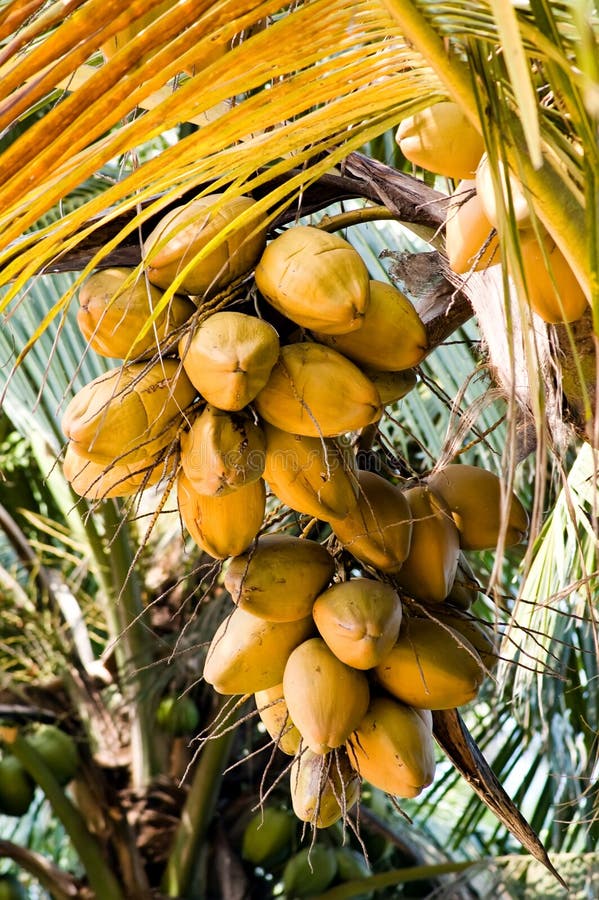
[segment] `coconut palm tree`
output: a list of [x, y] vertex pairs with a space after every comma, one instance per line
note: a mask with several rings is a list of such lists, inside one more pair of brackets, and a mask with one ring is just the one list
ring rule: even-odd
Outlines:
[[[419, 825], [416, 845], [380, 797], [364, 795], [364, 843], [376, 830], [391, 842], [392, 856], [370, 850], [375, 875], [329, 888], [331, 899], [453, 871], [453, 890], [476, 886], [471, 864], [482, 859], [487, 895], [540, 877], [530, 861], [519, 871], [507, 825], [528, 848], [543, 855], [534, 830], [551, 851], [591, 873], [596, 839], [596, 698], [597, 496], [596, 336], [599, 328], [597, 9], [592, 4], [530, 3], [326, 2], [133, 2], [124, 9], [96, 0], [63, 2], [3, 2], [0, 22], [1, 148], [0, 260], [4, 413], [31, 479], [12, 450], [4, 456], [13, 496], [2, 494], [2, 591], [11, 602], [4, 633], [4, 747], [33, 776], [68, 835], [84, 871], [67, 875], [12, 841], [4, 850], [56, 896], [146, 897], [160, 890], [167, 896], [263, 896], [281, 872], [280, 860], [260, 871], [237, 860], [226, 888], [227, 859], [262, 792], [262, 764], [252, 760], [257, 725], [246, 709], [220, 709], [210, 691], [199, 686], [204, 648], [223, 613], [222, 583], [214, 560], [185, 548], [168, 485], [127, 501], [84, 502], [71, 491], [61, 472], [61, 413], [72, 393], [111, 365], [91, 351], [75, 325], [76, 292], [94, 269], [118, 265], [141, 271], [147, 263], [143, 242], [166, 211], [197, 197], [252, 195], [257, 202], [212, 241], [226, 241], [237, 227], [266, 223], [271, 237], [287, 224], [306, 220], [345, 234], [366, 260], [372, 277], [393, 277], [420, 310], [432, 351], [421, 367], [421, 382], [379, 426], [362, 434], [360, 450], [390, 464], [390, 474], [421, 476], [454, 457], [493, 469], [526, 497], [531, 514], [531, 538], [525, 554], [499, 546], [472, 563], [490, 599], [480, 611], [504, 633], [497, 683], [466, 716], [468, 728], [534, 828], [530, 832], [483, 766], [459, 719], [438, 715], [436, 735], [454, 761], [420, 801], [405, 804]], [[447, 266], [442, 235], [453, 182], [408, 164], [392, 138], [400, 120], [450, 99], [481, 138], [490, 163], [501, 265], [459, 276]], [[547, 325], [529, 312], [535, 280], [550, 264], [546, 253], [530, 276], [508, 170], [523, 187], [532, 235], [548, 234], [564, 255], [587, 302], [586, 312], [574, 323]], [[67, 794], [31, 749], [26, 736], [46, 718], [76, 738], [83, 761]], [[156, 729], [155, 712], [161, 698], [191, 692], [204, 730], [213, 719], [224, 724], [198, 745]], [[273, 796], [288, 806], [276, 776], [283, 763], [272, 757]], [[154, 321], [185, 278], [178, 273], [154, 313]], [[484, 803], [467, 797], [465, 783], [481, 781]], [[223, 775], [228, 760], [251, 760]], [[215, 809], [224, 825], [214, 838]]]

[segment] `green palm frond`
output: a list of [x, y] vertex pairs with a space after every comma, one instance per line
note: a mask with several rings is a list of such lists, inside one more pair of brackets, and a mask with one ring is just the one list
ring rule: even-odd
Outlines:
[[[535, 546], [533, 561], [521, 590], [519, 603], [514, 611], [514, 621], [525, 631], [518, 648], [508, 644], [505, 649], [510, 660], [517, 661], [519, 655], [527, 654], [537, 659], [540, 667], [551, 666], [552, 660], [559, 659], [558, 644], [573, 639], [573, 632], [580, 631], [575, 643], [586, 658], [583, 667], [589, 671], [589, 681], [594, 675], [592, 668], [596, 659], [589, 641], [596, 611], [595, 604], [599, 587], [599, 543], [597, 539], [596, 476], [596, 463], [593, 452], [587, 444], [580, 449]], [[532, 675], [523, 669], [516, 680], [516, 697], [530, 691]], [[525, 638], [527, 633], [546, 636], [542, 642], [535, 638]], [[564, 616], [569, 619], [567, 628]]]
[[[514, 713], [525, 729], [533, 715], [541, 723], [547, 749], [554, 764], [552, 786], [559, 796], [565, 822], [572, 821], [593, 836], [598, 828], [596, 786], [598, 709], [593, 700], [598, 673], [596, 602], [599, 591], [599, 543], [597, 539], [596, 464], [590, 447], [582, 446], [536, 544], [533, 560], [514, 612], [513, 640], [505, 644], [506, 664], [516, 664], [507, 680], [514, 698]], [[524, 658], [535, 660], [534, 669], [517, 665]], [[559, 830], [567, 837], [568, 829], [564, 824]]]
[[0, 351], [2, 358], [2, 375], [0, 380], [3, 396], [3, 408], [22, 433], [29, 434], [32, 425], [37, 428], [52, 452], [57, 454], [64, 440], [58, 424], [61, 409], [76, 390], [106, 370], [108, 366], [105, 360], [87, 351], [86, 345], [76, 325], [73, 310], [62, 317], [56, 318], [48, 328], [43, 340], [33, 346], [29, 355], [27, 368], [13, 371], [15, 360], [20, 350], [48, 315], [48, 311], [60, 302], [63, 295], [70, 290], [74, 279], [69, 275], [55, 275], [32, 280], [4, 315], [0, 332]]

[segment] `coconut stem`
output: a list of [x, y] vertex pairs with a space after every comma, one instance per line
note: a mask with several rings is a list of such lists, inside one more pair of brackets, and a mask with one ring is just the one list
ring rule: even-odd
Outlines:
[[130, 569], [133, 558], [127, 529], [123, 525], [116, 507], [112, 504], [105, 504], [103, 512], [107, 538], [110, 542], [109, 555], [114, 590], [113, 597], [109, 602], [111, 608], [112, 629], [118, 629], [111, 636], [114, 641], [121, 689], [127, 701], [130, 715], [132, 783], [135, 788], [148, 783], [156, 769], [153, 735], [152, 681], [154, 676], [151, 669], [152, 657], [150, 641], [151, 634], [140, 621], [144, 611], [138, 578]]
[[169, 897], [186, 896], [193, 878], [195, 865], [201, 854], [201, 848], [209, 827], [213, 814], [227, 760], [236, 731], [233, 727], [218, 737], [207, 741], [201, 753], [201, 757], [192, 779], [190, 791], [181, 814], [180, 821], [172, 846], [163, 881], [163, 889]]
[[336, 215], [324, 215], [316, 227], [324, 231], [331, 232], [340, 231], [349, 227], [373, 221], [392, 220], [405, 224], [411, 231], [436, 248], [441, 249], [443, 241], [438, 230], [428, 226], [415, 223], [404, 223], [400, 216], [387, 207], [378, 205], [376, 206], [369, 206], [347, 211]]
[[348, 227], [366, 222], [382, 220], [397, 219], [397, 217], [391, 210], [384, 206], [380, 205], [362, 207], [334, 215], [325, 214], [315, 226], [322, 230], [330, 233], [342, 230]]

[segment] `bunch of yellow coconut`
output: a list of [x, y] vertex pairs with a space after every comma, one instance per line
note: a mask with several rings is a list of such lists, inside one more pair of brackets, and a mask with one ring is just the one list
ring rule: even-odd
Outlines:
[[500, 215], [498, 204], [509, 211], [518, 228], [520, 240], [521, 270], [518, 275], [524, 281], [531, 309], [547, 323], [571, 322], [581, 318], [588, 306], [585, 295], [565, 256], [538, 220], [534, 220], [532, 197], [516, 176], [500, 161], [491, 166], [481, 136], [456, 103], [442, 101], [402, 121], [396, 133], [396, 141], [404, 156], [415, 165], [458, 182], [448, 204], [446, 223], [446, 250], [450, 267], [456, 273], [463, 274], [501, 263], [498, 229]]
[[[291, 794], [296, 815], [317, 827], [329, 826], [357, 801], [362, 778], [398, 797], [413, 797], [433, 780], [432, 710], [456, 707], [472, 700], [497, 656], [493, 641], [469, 609], [478, 592], [463, 551], [495, 547], [502, 528], [506, 545], [523, 539], [528, 516], [515, 496], [505, 496], [497, 476], [468, 465], [449, 465], [418, 483], [395, 484], [375, 472], [359, 471], [347, 437], [380, 420], [385, 405], [400, 398], [417, 383], [414, 370], [427, 352], [426, 331], [411, 303], [393, 285], [371, 280], [363, 260], [347, 241], [312, 226], [290, 226], [266, 245], [266, 231], [253, 200], [212, 195], [170, 212], [146, 240], [144, 273], [118, 269], [93, 273], [80, 292], [79, 324], [92, 349], [126, 361], [80, 390], [65, 410], [62, 425], [68, 441], [63, 469], [75, 492], [89, 499], [131, 495], [165, 477], [175, 481], [179, 512], [188, 532], [202, 550], [225, 563], [225, 583], [234, 605], [211, 642], [203, 672], [218, 693], [255, 695], [258, 712], [277, 747], [293, 756]], [[322, 522], [322, 541], [271, 532], [264, 525], [268, 493], [288, 509]], [[265, 313], [239, 311], [233, 285], [260, 292]]]

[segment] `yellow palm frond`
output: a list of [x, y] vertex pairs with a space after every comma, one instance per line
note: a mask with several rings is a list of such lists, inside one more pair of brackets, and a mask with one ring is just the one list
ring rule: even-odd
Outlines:
[[[398, 119], [419, 95], [443, 94], [433, 73], [406, 45], [377, 3], [348, 3], [315, 1], [273, 21], [266, 30], [259, 30], [203, 69], [164, 91], [165, 80], [175, 75], [192, 55], [198, 56], [198, 46], [188, 35], [204, 29], [203, 43], [232, 37], [236, 30], [255, 27], [280, 4], [246, 4], [251, 9], [240, 15], [240, 4], [217, 3], [172, 43], [135, 66], [131, 65], [133, 50], [143, 58], [156, 27], [150, 26], [58, 103], [7, 148], [1, 160], [5, 177], [0, 225], [0, 244], [5, 249], [51, 207], [114, 157], [132, 152], [172, 127], [222, 108], [222, 114], [113, 185], [105, 195], [62, 220], [59, 227], [23, 243], [21, 253], [5, 270], [6, 281], [30, 270], [33, 259], [27, 248], [35, 244], [36, 267], [52, 257], [89, 218], [110, 206], [112, 216], [164, 191], [163, 204], [184, 191], [210, 182], [224, 184], [233, 180], [246, 191], [254, 172], [275, 163], [283, 170], [298, 165], [297, 153], [314, 156], [343, 144], [345, 153]], [[27, 84], [0, 104], [0, 111], [20, 110], [29, 91]], [[78, 44], [60, 60], [59, 78], [64, 81], [68, 59], [73, 59], [73, 73], [83, 62]], [[141, 115], [134, 113], [145, 97], [162, 89], [159, 102]], [[7, 91], [15, 79], [29, 76], [38, 50], [33, 48], [31, 65], [5, 82]], [[225, 26], [217, 24], [233, 6], [238, 15]], [[42, 88], [34, 84], [30, 101], [39, 102]], [[78, 11], [95, 10], [98, 0], [90, 0]], [[160, 17], [166, 28], [174, 13]], [[168, 54], [172, 63], [161, 66], [161, 58]], [[65, 22], [53, 35], [71, 26]], [[181, 42], [189, 45], [181, 57]], [[138, 228], [137, 219], [128, 228]]]

